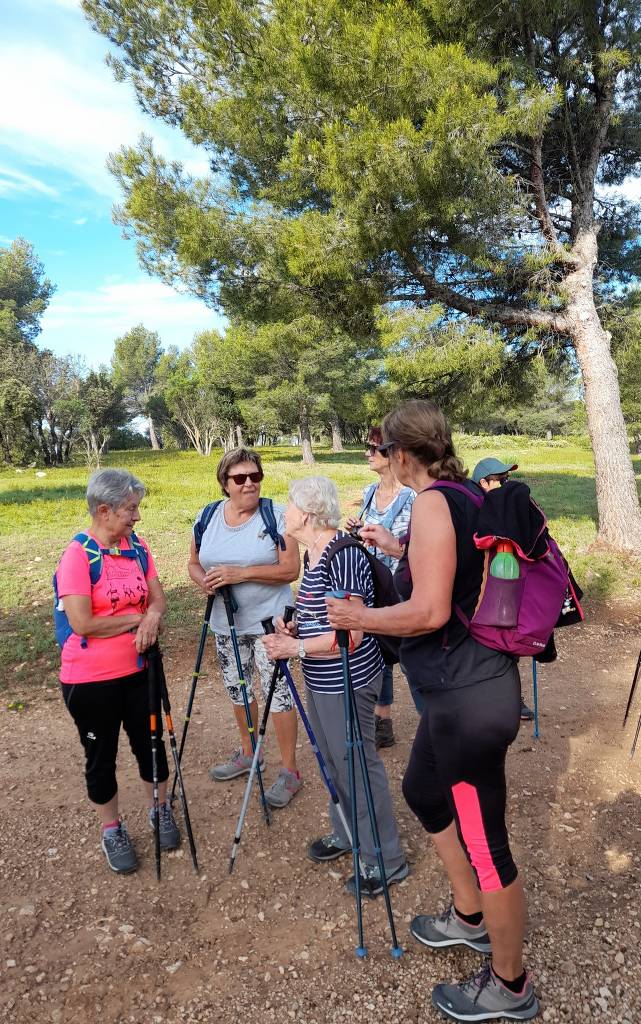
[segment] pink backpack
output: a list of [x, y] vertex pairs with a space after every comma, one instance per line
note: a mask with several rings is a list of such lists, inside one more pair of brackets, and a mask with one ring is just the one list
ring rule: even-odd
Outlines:
[[[455, 613], [473, 638], [485, 646], [515, 656], [539, 654], [545, 649], [556, 626], [569, 592], [575, 602], [582, 620], [583, 614], [571, 581], [568, 566], [556, 543], [547, 531], [547, 519], [540, 508], [542, 523], [539, 539], [544, 540], [545, 550], [538, 558], [528, 558], [512, 538], [496, 536], [473, 537], [476, 547], [485, 552], [483, 576], [479, 598], [470, 620], [458, 605], [453, 606]], [[500, 541], [509, 541], [518, 560], [519, 579], [502, 579], [490, 575], [489, 565]], [[460, 491], [480, 509], [486, 499], [458, 483], [439, 480], [433, 487]]]

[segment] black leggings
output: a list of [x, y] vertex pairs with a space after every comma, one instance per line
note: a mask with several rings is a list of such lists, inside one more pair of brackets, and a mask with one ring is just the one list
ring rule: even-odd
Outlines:
[[424, 693], [426, 709], [420, 721], [403, 782], [403, 792], [407, 803], [429, 833], [439, 833], [455, 821], [460, 841], [476, 874], [481, 892], [496, 891], [509, 885], [518, 875], [510, 850], [505, 820], [506, 797], [505, 758], [508, 747], [517, 735], [520, 721], [520, 680], [516, 663], [504, 675], [457, 689]]
[[[110, 680], [77, 684], [61, 684], [65, 703], [77, 727], [86, 754], [85, 775], [89, 800], [100, 805], [108, 803], [117, 793], [116, 764], [121, 724], [127, 733], [132, 751], [137, 760], [141, 779], [146, 782], [153, 782], [147, 674], [145, 670], [131, 675]], [[158, 777], [160, 782], [166, 781], [169, 773], [164, 743], [158, 742]], [[158, 735], [162, 737], [162, 719], [158, 714]]]

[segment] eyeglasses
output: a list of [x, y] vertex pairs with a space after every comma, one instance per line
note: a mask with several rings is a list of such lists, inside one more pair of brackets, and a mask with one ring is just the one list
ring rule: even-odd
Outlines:
[[230, 474], [227, 476], [227, 480], [231, 480], [238, 486], [243, 486], [248, 479], [253, 483], [259, 483], [263, 478], [263, 473], [259, 471], [242, 474]]
[[387, 451], [381, 451], [380, 446], [373, 444], [368, 444], [365, 448], [365, 452], [369, 455], [380, 454], [384, 457], [388, 457]]

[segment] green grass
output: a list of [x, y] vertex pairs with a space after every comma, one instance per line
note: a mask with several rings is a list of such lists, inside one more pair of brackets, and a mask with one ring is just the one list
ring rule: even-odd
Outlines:
[[[57, 651], [53, 640], [51, 606], [51, 577], [60, 554], [70, 537], [88, 523], [84, 496], [89, 470], [80, 465], [46, 472], [46, 477], [35, 477], [36, 470], [0, 470], [0, 680], [10, 692], [28, 681], [49, 678], [57, 662]], [[592, 599], [626, 595], [641, 582], [641, 561], [591, 550], [596, 534], [596, 506], [592, 456], [586, 441], [545, 442], [525, 438], [460, 436], [456, 439], [458, 451], [470, 468], [484, 455], [491, 454], [518, 462], [522, 475], [549, 516], [551, 529], [571, 563], [578, 580]], [[179, 638], [183, 630], [193, 631], [200, 603], [197, 591], [188, 582], [185, 569], [193, 517], [206, 502], [220, 495], [214, 474], [220, 451], [205, 459], [194, 452], [139, 451], [110, 453], [104, 464], [128, 468], [142, 479], [149, 491], [143, 503], [140, 533], [149, 540], [170, 600], [169, 632]], [[299, 448], [279, 447], [261, 451], [267, 474], [262, 493], [284, 503], [291, 478], [311, 472], [324, 473], [336, 481], [345, 513], [358, 502], [363, 487], [373, 479], [358, 447], [336, 455], [325, 449], [316, 451], [317, 465], [309, 470], [301, 465]]]

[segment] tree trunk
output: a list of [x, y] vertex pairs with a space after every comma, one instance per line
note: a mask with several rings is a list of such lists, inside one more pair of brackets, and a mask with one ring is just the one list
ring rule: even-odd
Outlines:
[[239, 448], [243, 447], [245, 442], [242, 427], [240, 424], [237, 424], [235, 428], [236, 433], [237, 445]]
[[332, 452], [339, 453], [344, 451], [341, 427], [338, 415], [333, 411], [330, 416], [331, 429], [332, 433]]
[[155, 425], [152, 417], [150, 415], [148, 418], [149, 432], [151, 447], [154, 450], [161, 450], [161, 445], [158, 436], [156, 432]]
[[610, 336], [601, 325], [594, 301], [593, 274], [597, 259], [597, 245], [596, 230], [590, 229], [580, 233], [572, 249], [579, 258], [578, 268], [566, 278], [565, 286], [568, 297], [567, 319], [582, 375], [589, 433], [594, 457], [598, 516], [598, 541], [616, 550], [638, 552], [641, 548], [641, 512], [625, 422], [623, 417], [617, 371], [610, 349]]
[[307, 411], [304, 407], [301, 411], [299, 422], [299, 430], [302, 449], [302, 462], [307, 465], [313, 465], [315, 462], [312, 446], [311, 436]]

